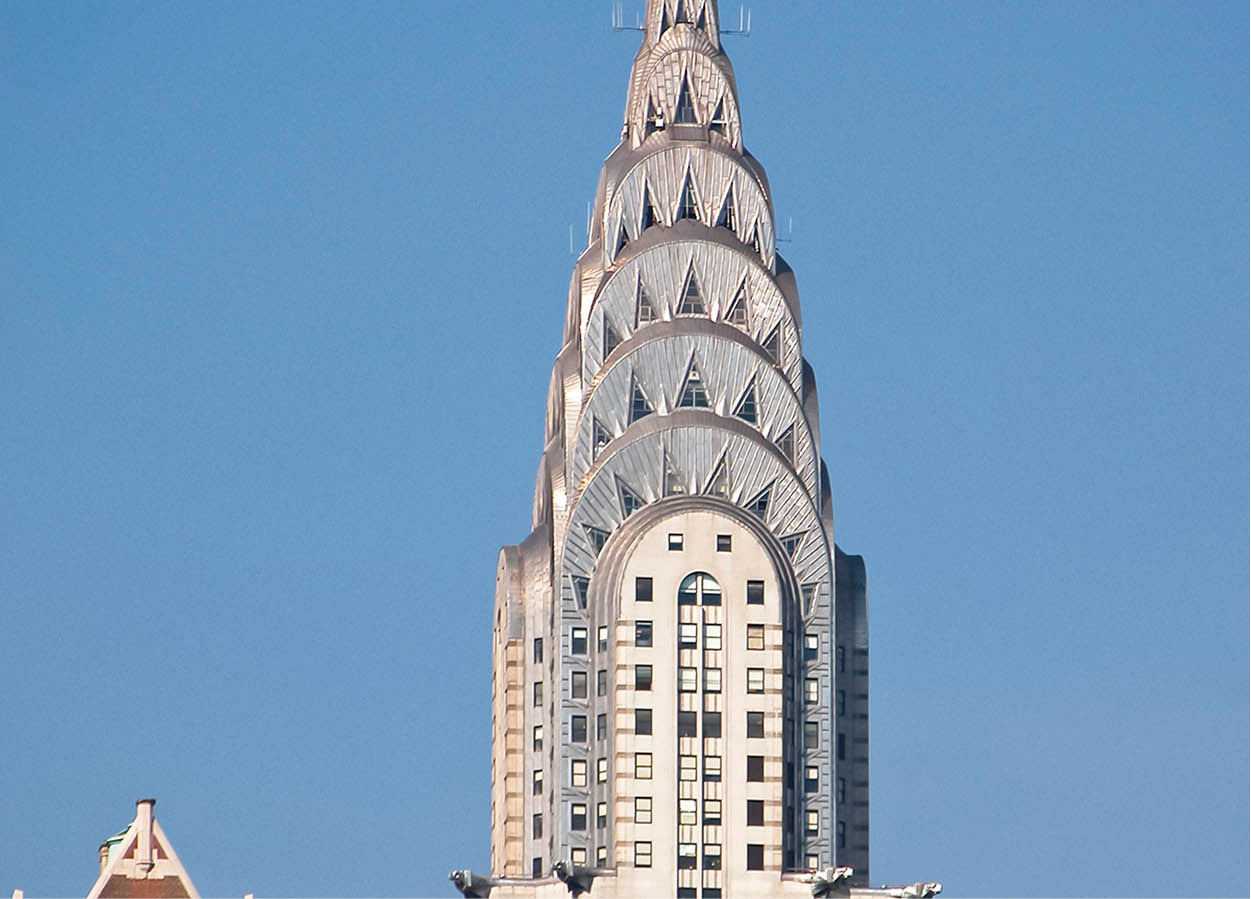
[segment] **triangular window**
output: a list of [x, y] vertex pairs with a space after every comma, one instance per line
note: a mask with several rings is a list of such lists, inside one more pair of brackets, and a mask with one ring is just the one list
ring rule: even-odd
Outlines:
[[689, 22], [684, 6], [683, 0], [678, 0], [675, 13], [674, 20], [675, 24], [682, 22]]
[[603, 333], [602, 337], [603, 345], [603, 356], [605, 361], [613, 351], [622, 341], [620, 337], [612, 327], [606, 315], [603, 320]]
[[623, 219], [620, 226], [616, 243], [614, 247], [614, 256], [618, 255], [629, 241], [629, 236]]
[[703, 30], [707, 30], [707, 26], [706, 7], [701, 7], [696, 24], [696, 27]]
[[799, 546], [802, 542], [805, 535], [801, 533], [786, 536], [781, 539], [782, 544], [788, 555], [793, 559]]
[[689, 169], [682, 186], [677, 213], [675, 217], [675, 221], [687, 219], [699, 220], [698, 204]]
[[630, 415], [630, 422], [632, 423], [641, 419], [654, 412], [654, 408], [642, 391], [636, 380], [632, 380]]
[[708, 394], [697, 367], [692, 360], [682, 387], [678, 404], [678, 408], [709, 408]]
[[709, 480], [704, 494], [728, 498], [729, 491], [728, 465], [726, 456], [723, 454]]
[[596, 556], [601, 552], [609, 537], [609, 533], [602, 529], [593, 527], [588, 525], [584, 525], [587, 538]]
[[706, 310], [702, 295], [692, 262], [688, 272], [682, 295], [679, 302], [678, 314], [683, 315], [689, 314], [702, 315]]
[[748, 316], [747, 311], [748, 305], [746, 291], [746, 276], [738, 289], [724, 317], [725, 320], [734, 325], [745, 328], [748, 326]]
[[719, 101], [708, 127], [710, 131], [719, 133], [723, 136], [728, 136], [728, 122], [725, 115], [725, 102], [724, 97]]
[[789, 463], [794, 464], [794, 426], [792, 425], [777, 439], [776, 444], [783, 455]]
[[585, 577], [575, 576], [571, 576], [571, 580], [578, 608], [583, 609], [587, 609], [589, 588], [589, 579]]
[[737, 217], [736, 205], [734, 199], [733, 189], [731, 187], [727, 192], [716, 221], [715, 226], [734, 231], [736, 227]]
[[809, 583], [801, 585], [801, 592], [803, 603], [803, 611], [806, 613], [811, 609], [818, 584], [814, 583]]
[[621, 507], [623, 518], [627, 517], [642, 507], [644, 503], [642, 499], [622, 481], [618, 477], [617, 481], [618, 495]]
[[757, 424], [757, 404], [755, 379], [753, 379], [744, 393], [733, 413], [735, 417], [751, 424]]
[[664, 458], [664, 477], [663, 492], [664, 496], [683, 495], [687, 493], [686, 485], [674, 466], [667, 452]]
[[762, 243], [761, 241], [759, 225], [758, 224], [753, 227], [751, 235], [750, 244], [755, 253], [763, 258]]
[[646, 183], [644, 183], [641, 206], [642, 208], [641, 214], [640, 233], [660, 222], [654, 205], [651, 199], [649, 189]]
[[611, 441], [612, 435], [598, 420], [593, 418], [592, 423], [592, 459], [597, 458], [600, 453]]
[[661, 36], [671, 27], [668, 12], [668, 8], [662, 2], [662, 13], [660, 27]]
[[658, 318], [655, 309], [645, 288], [640, 275], [637, 286], [636, 319], [637, 325], [640, 326], [654, 321]]
[[767, 487], [754, 497], [747, 505], [747, 509], [763, 520], [766, 518], [768, 513], [773, 485], [771, 482]]
[[780, 356], [780, 338], [779, 333], [780, 325], [777, 325], [764, 340], [763, 348], [774, 363], [780, 365], [781, 361]]

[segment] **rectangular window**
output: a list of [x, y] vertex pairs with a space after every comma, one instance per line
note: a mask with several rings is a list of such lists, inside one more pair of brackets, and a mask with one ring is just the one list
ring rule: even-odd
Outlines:
[[757, 755], [749, 755], [747, 758], [747, 782], [764, 782], [764, 757]]
[[722, 649], [722, 629], [720, 624], [709, 623], [705, 625], [704, 642], [704, 648], [707, 650], [718, 651]]
[[817, 704], [819, 701], [819, 680], [814, 678], [809, 678], [805, 680], [805, 700], [807, 704]]
[[571, 761], [571, 771], [570, 780], [571, 786], [578, 787], [585, 787], [587, 784], [587, 761], [576, 759]]
[[606, 696], [608, 692], [608, 673], [606, 669], [600, 669], [597, 673], [597, 696]]
[[635, 665], [635, 690], [648, 691], [652, 688], [652, 665]]
[[712, 782], [720, 781], [722, 774], [722, 760], [720, 756], [712, 755], [706, 755], [704, 758], [704, 780]]
[[652, 647], [652, 621], [636, 621], [635, 628], [635, 645], [639, 647]]
[[652, 735], [652, 709], [648, 708], [635, 708], [635, 735]]
[[585, 865], [587, 856], [586, 849], [582, 847], [576, 847], [571, 849], [571, 860], [574, 865]]
[[846, 779], [841, 777], [837, 779], [837, 804], [844, 804], [846, 800]]
[[653, 581], [651, 577], [636, 577], [635, 582], [635, 600], [638, 602], [651, 602], [653, 597]]
[[533, 661], [540, 664], [543, 660], [543, 638], [535, 638], [533, 642]]
[[585, 803], [572, 803], [570, 807], [570, 826], [572, 830], [582, 831], [586, 829], [587, 817], [587, 807]]
[[596, 809], [596, 825], [597, 829], [606, 829], [608, 821], [608, 806], [607, 802], [598, 802]]
[[704, 686], [705, 692], [712, 693], [717, 693], [721, 692], [722, 686], [722, 669], [718, 668], [706, 668], [704, 671]]
[[570, 738], [572, 742], [582, 743], [586, 742], [587, 734], [587, 718], [583, 715], [575, 715], [571, 717]]
[[597, 867], [603, 868], [607, 867], [607, 848], [602, 846], [596, 849], [596, 863]]
[[571, 629], [571, 644], [570, 653], [577, 655], [585, 655], [587, 652], [587, 642], [588, 632], [586, 628], [582, 627], [575, 627]]
[[805, 792], [817, 792], [819, 789], [819, 768], [816, 766], [805, 766], [804, 788]]
[[837, 647], [836, 656], [836, 668], [838, 673], [845, 673], [845, 647], [841, 645]]
[[845, 735], [840, 732], [837, 737], [837, 757], [840, 761], [845, 759]]
[[679, 755], [679, 780], [684, 781], [696, 781], [698, 778], [698, 758], [694, 755]]
[[747, 826], [764, 826], [764, 800], [747, 800]]
[[636, 779], [652, 779], [652, 753], [635, 753], [635, 775]]
[[634, 799], [634, 822], [640, 824], [648, 824], [652, 823], [652, 797], [641, 796]]
[[698, 669], [691, 667], [679, 667], [679, 692], [698, 692]]
[[543, 817], [541, 813], [535, 813], [532, 817], [532, 837], [536, 839], [543, 837]]
[[697, 843], [679, 843], [677, 852], [678, 856], [677, 861], [677, 866], [679, 870], [688, 869], [695, 869], [697, 866]]
[[607, 716], [604, 712], [597, 715], [596, 723], [597, 729], [596, 736], [597, 740], [603, 740], [607, 738]]
[[634, 845], [634, 863], [635, 867], [641, 867], [650, 868], [652, 864], [652, 844], [648, 841], [636, 841]]
[[678, 737], [697, 737], [697, 713], [693, 711], [679, 711], [678, 716]]
[[543, 725], [537, 725], [533, 727], [533, 738], [532, 742], [533, 748], [536, 751], [542, 750], [543, 746]]
[[760, 668], [749, 668], [747, 671], [747, 693], [763, 693], [765, 688], [764, 670]]
[[806, 721], [804, 727], [804, 746], [809, 749], [818, 748], [820, 743], [818, 724], [816, 721]]
[[722, 856], [720, 844], [710, 843], [704, 844], [704, 861], [703, 868], [706, 870], [719, 870], [721, 867]]
[[748, 580], [746, 587], [746, 600], [747, 604], [756, 605], [764, 605], [764, 582], [761, 580]]
[[815, 810], [809, 810], [806, 814], [806, 833], [809, 835], [817, 835], [819, 832], [819, 811]]
[[543, 683], [540, 681], [536, 681], [533, 686], [533, 703], [534, 707], [541, 707], [543, 702]]
[[532, 795], [541, 795], [543, 792], [543, 769], [535, 769], [532, 774]]
[[747, 844], [747, 870], [752, 871], [764, 871], [764, 848], [763, 844]]
[[837, 713], [838, 717], [844, 717], [846, 714], [846, 694], [845, 690], [837, 690]]
[[732, 536], [725, 534], [718, 534], [716, 540], [716, 548], [718, 552], [730, 552], [732, 548]]
[[679, 533], [670, 533], [668, 536], [668, 549], [672, 551], [679, 551], [683, 549], [683, 535]]
[[694, 623], [679, 623], [679, 648], [684, 649], [693, 649], [698, 648], [698, 625]]
[[720, 825], [722, 814], [722, 800], [706, 799], [704, 805], [704, 823], [707, 825]]
[[597, 631], [598, 652], [605, 652], [608, 648], [608, 626], [600, 626]]
[[749, 711], [747, 714], [747, 737], [752, 738], [764, 738], [764, 713]]
[[846, 827], [845, 822], [839, 821], [837, 824], [837, 848], [841, 849], [846, 848]]
[[587, 673], [584, 671], [571, 671], [571, 698], [578, 699], [586, 699], [588, 694], [588, 686]]
[[694, 826], [698, 824], [698, 801], [693, 798], [683, 798], [679, 800], [679, 825]]
[[543, 868], [542, 859], [538, 857], [532, 859], [532, 877], [537, 879], [543, 877]]
[[703, 736], [706, 738], [720, 738], [722, 734], [721, 712], [705, 712], [703, 718]]
[[817, 660], [819, 656], [819, 636], [814, 634], [805, 635], [804, 658], [807, 661]]
[[815, 854], [810, 854], [806, 856], [806, 867], [811, 870], [819, 870], [819, 856]]
[[764, 625], [760, 624], [749, 624], [747, 627], [747, 650], [765, 650], [765, 634]]
[[608, 759], [604, 758], [598, 758], [596, 767], [597, 775], [596, 779], [598, 783], [605, 783], [608, 779]]

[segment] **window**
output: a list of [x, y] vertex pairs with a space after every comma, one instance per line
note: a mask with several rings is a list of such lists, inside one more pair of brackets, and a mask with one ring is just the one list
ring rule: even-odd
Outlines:
[[586, 628], [578, 627], [571, 628], [571, 653], [577, 655], [585, 655], [587, 652], [587, 640], [588, 632]]
[[804, 788], [805, 792], [817, 792], [819, 789], [819, 768], [816, 766], [805, 766]]
[[587, 817], [587, 807], [585, 803], [572, 803], [570, 809], [570, 826], [572, 830], [577, 830], [581, 831], [586, 829]]
[[[777, 446], [784, 457], [793, 464], [794, 460], [794, 428], [793, 426], [785, 431], [777, 440]], [[777, 353], [777, 335], [775, 330], [773, 337], [774, 343], [772, 348], [767, 348], [772, 356], [776, 359]]]
[[760, 668], [749, 668], [747, 671], [747, 693], [763, 693], [765, 688], [764, 674], [764, 670]]
[[819, 683], [818, 679], [812, 678], [805, 679], [805, 702], [808, 704], [817, 704], [819, 701]]
[[533, 727], [533, 738], [532, 745], [534, 750], [537, 751], [542, 750], [543, 746], [543, 725], [537, 725]]
[[679, 667], [679, 692], [698, 692], [698, 669], [691, 667]]
[[746, 602], [750, 605], [764, 605], [764, 582], [761, 580], [748, 580], [746, 588], [747, 597]]
[[721, 844], [707, 843], [704, 846], [704, 862], [703, 866], [705, 870], [719, 870], [721, 867]]
[[587, 603], [589, 588], [589, 579], [584, 577], [571, 577], [571, 581], [575, 591], [578, 608], [583, 609], [587, 608]]
[[635, 628], [635, 645], [639, 647], [652, 647], [652, 621], [636, 621]]
[[809, 634], [805, 636], [804, 659], [810, 661], [818, 659], [819, 655], [819, 637], [815, 634]]
[[587, 856], [586, 849], [582, 847], [576, 847], [571, 849], [571, 860], [574, 865], [585, 865]]
[[706, 668], [704, 671], [704, 686], [705, 692], [712, 693], [717, 693], [721, 692], [722, 686], [722, 669], [718, 668]]
[[636, 779], [652, 779], [652, 753], [635, 753], [635, 775]]
[[652, 735], [652, 709], [648, 708], [637, 708], [635, 711], [635, 735]]
[[543, 660], [543, 638], [535, 638], [533, 642], [533, 661], [540, 664]]
[[635, 665], [635, 690], [648, 691], [652, 688], [652, 665]]
[[610, 432], [602, 426], [598, 420], [593, 419], [592, 425], [593, 445], [593, 458], [597, 458], [600, 453], [612, 440], [612, 436]]
[[653, 595], [653, 581], [651, 577], [636, 577], [635, 582], [635, 602], [651, 602]]
[[764, 826], [764, 800], [749, 800], [747, 802], [747, 826]]
[[846, 800], [846, 779], [841, 777], [837, 779], [837, 804], [844, 804]]
[[716, 538], [716, 550], [719, 552], [731, 552], [732, 546], [732, 535], [720, 534]]
[[806, 855], [806, 867], [811, 870], [817, 870], [819, 867], [819, 857], [815, 854]]
[[634, 822], [640, 824], [648, 824], [652, 822], [652, 797], [641, 796], [634, 799]]
[[838, 673], [845, 673], [845, 647], [838, 645], [836, 653], [836, 668]]
[[715, 782], [721, 780], [722, 772], [722, 760], [721, 756], [713, 755], [706, 755], [704, 758], [704, 780]]
[[747, 627], [747, 650], [765, 650], [765, 630], [763, 624], [749, 624]]
[[602, 868], [607, 867], [607, 848], [602, 846], [596, 849], [596, 866]]
[[683, 535], [680, 533], [670, 533], [668, 536], [668, 548], [672, 551], [679, 551], [683, 549]]
[[543, 817], [541, 813], [535, 813], [532, 817], [532, 837], [537, 839], [543, 837]]
[[679, 649], [693, 649], [698, 647], [698, 626], [696, 623], [679, 623]]
[[608, 759], [604, 758], [597, 759], [596, 774], [596, 779], [598, 783], [605, 783], [608, 779]]
[[599, 626], [597, 633], [597, 648], [599, 652], [605, 652], [608, 648], [608, 630], [607, 626]]
[[678, 595], [678, 605], [693, 605], [699, 602], [705, 605], [721, 605], [721, 589], [716, 580], [706, 573], [696, 572], [685, 577], [679, 586]]
[[749, 755], [747, 758], [747, 782], [764, 782], [764, 757], [757, 755]]
[[[804, 727], [804, 742], [805, 748], [819, 748], [819, 736], [818, 723], [814, 721], [806, 721]], [[840, 758], [842, 757], [840, 751]]]
[[764, 713], [749, 711], [747, 714], [747, 737], [752, 738], [764, 738]]
[[636, 380], [632, 385], [630, 420], [631, 424], [653, 413], [654, 409], [641, 389]]
[[585, 742], [587, 735], [587, 718], [583, 715], [575, 715], [571, 717], [570, 738], [572, 742]]
[[695, 887], [678, 887], [676, 893], [678, 899], [698, 899], [699, 893], [698, 889]]
[[683, 798], [679, 800], [679, 825], [694, 826], [698, 824], [698, 803], [696, 799], [692, 798]]
[[636, 841], [634, 845], [634, 865], [637, 867], [651, 867], [652, 863], [652, 845], [650, 841]]
[[698, 779], [698, 758], [694, 755], [679, 755], [679, 780], [684, 781], [694, 781]]
[[[678, 404], [678, 408], [706, 408], [710, 406], [707, 392], [698, 369], [692, 364], [681, 391]], [[702, 304], [696, 309], [688, 309], [688, 301], [684, 300], [681, 312], [693, 311], [703, 313]], [[690, 290], [698, 290], [692, 277], [688, 291], [688, 298]]]
[[578, 699], [587, 699], [588, 684], [587, 673], [584, 671], [573, 671], [571, 674], [571, 698]]
[[543, 769], [535, 769], [532, 774], [532, 795], [541, 795], [543, 792]]
[[819, 811], [815, 810], [808, 810], [806, 814], [806, 833], [809, 835], [817, 835], [819, 832]]
[[846, 827], [845, 822], [839, 821], [837, 824], [837, 848], [841, 849], [846, 847]]
[[608, 692], [608, 673], [606, 669], [600, 669], [597, 673], [597, 696], [606, 696]]
[[540, 681], [536, 681], [533, 686], [533, 707], [541, 707], [543, 702], [543, 683]]
[[717, 651], [722, 649], [722, 629], [720, 624], [715, 624], [711, 623], [705, 625], [704, 644], [704, 649]]
[[684, 219], [699, 220], [699, 209], [691, 174], [688, 170], [680, 192], [679, 202], [674, 220], [676, 222]]
[[845, 759], [845, 735], [840, 732], [837, 737], [837, 757], [840, 761]]
[[697, 866], [697, 844], [689, 842], [678, 844], [678, 854], [677, 865], [678, 869], [695, 869]]
[[606, 713], [601, 713], [597, 715], [596, 722], [597, 731], [596, 732], [596, 740], [603, 740], [607, 738], [607, 717]]
[[541, 858], [536, 857], [532, 859], [532, 878], [541, 878], [543, 875], [543, 867]]
[[761, 844], [747, 844], [747, 870], [752, 871], [764, 871], [764, 846]]
[[604, 829], [607, 827], [608, 815], [608, 806], [607, 802], [598, 802], [596, 809], [596, 825], [597, 829]]
[[713, 799], [706, 799], [704, 805], [704, 824], [709, 825], [721, 825], [722, 805], [721, 800]]
[[836, 705], [838, 717], [844, 717], [846, 713], [846, 692], [843, 690], [837, 690], [837, 703]]
[[[674, 124], [693, 124], [697, 122], [692, 100], [689, 82], [684, 78], [680, 91], [674, 118]], [[681, 17], [675, 16], [675, 21], [682, 21]]]
[[703, 718], [703, 736], [706, 738], [720, 738], [722, 734], [721, 712], [705, 712]]
[[678, 737], [697, 737], [697, 713], [693, 711], [678, 711]]
[[570, 780], [571, 786], [578, 787], [585, 787], [587, 784], [587, 764], [586, 760], [575, 759], [571, 761], [571, 771]]

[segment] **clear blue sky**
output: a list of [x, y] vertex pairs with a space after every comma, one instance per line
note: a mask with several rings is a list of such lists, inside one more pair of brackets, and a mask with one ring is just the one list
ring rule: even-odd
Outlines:
[[[448, 895], [450, 867], [487, 867], [491, 607], [497, 547], [526, 536], [550, 365], [559, 343], [571, 266], [569, 224], [580, 240], [600, 165], [617, 140], [636, 35], [611, 33], [608, 0], [459, 3], [9, 3], [0, 4], [0, 652], [0, 894], [83, 896], [95, 877], [97, 844], [131, 820], [135, 797], [157, 796], [157, 814], [204, 895]], [[727, 41], [740, 83], [747, 145], [767, 167], [802, 295], [806, 352], [817, 373], [839, 544], [868, 558], [872, 636], [873, 879], [942, 879], [950, 896], [1248, 895], [1248, 12], [1246, 2], [776, 2], [754, 3], [754, 36]]]

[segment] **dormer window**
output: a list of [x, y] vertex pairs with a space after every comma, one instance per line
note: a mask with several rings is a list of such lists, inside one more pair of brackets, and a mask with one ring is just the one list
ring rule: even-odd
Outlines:
[[698, 124], [693, 104], [689, 82], [685, 77], [680, 91], [674, 118], [675, 124]]

